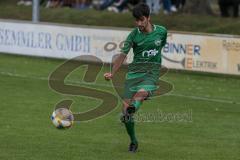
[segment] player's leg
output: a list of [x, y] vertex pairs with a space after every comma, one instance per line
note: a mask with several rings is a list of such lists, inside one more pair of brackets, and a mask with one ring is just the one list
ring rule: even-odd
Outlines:
[[138, 143], [137, 139], [135, 135], [135, 131], [134, 127], [135, 125], [133, 115], [139, 108], [141, 105], [144, 99], [147, 98], [148, 94], [148, 92], [143, 89], [140, 89], [137, 93], [136, 92], [130, 102], [129, 100], [125, 101], [124, 102], [124, 106], [123, 110], [125, 114], [126, 117], [124, 123], [126, 127], [126, 128], [131, 140], [131, 142], [129, 146], [129, 151], [132, 152], [136, 152], [138, 147]]
[[[142, 78], [140, 79], [136, 79], [128, 80], [125, 82], [123, 106], [123, 116], [122, 121], [125, 125], [127, 132], [130, 138], [131, 142], [129, 146], [129, 151], [134, 152], [136, 152], [138, 147], [138, 142], [135, 133], [135, 128], [134, 130], [135, 122], [134, 124], [133, 114], [140, 106], [142, 102], [148, 95], [148, 93], [144, 90], [140, 88], [140, 90], [138, 87], [140, 84], [144, 82]], [[133, 113], [132, 111], [130, 109], [134, 107], [136, 107]], [[136, 91], [135, 89], [136, 87]]]
[[128, 108], [127, 107], [127, 112], [130, 114], [132, 114], [136, 112], [140, 107], [145, 99], [149, 96], [149, 92], [144, 89], [139, 89], [141, 90], [137, 90], [139, 91], [134, 95]]
[[146, 74], [138, 84], [138, 85], [132, 87], [131, 89], [135, 91], [135, 94], [133, 95], [131, 103], [127, 110], [129, 111], [127, 112], [131, 114], [134, 113], [139, 109], [143, 102], [145, 100], [152, 96], [153, 96], [153, 94], [157, 89], [159, 87], [157, 82], [159, 77], [157, 76], [159, 75], [150, 74]]
[[121, 119], [121, 120], [124, 124], [126, 128], [128, 134], [130, 138], [131, 142], [129, 146], [129, 151], [134, 152], [136, 152], [138, 145], [137, 139], [135, 135], [134, 122], [133, 116], [132, 114], [128, 114], [127, 111], [127, 107], [128, 109], [131, 102], [131, 99], [124, 99], [123, 102], [123, 107], [122, 111], [123, 113]]

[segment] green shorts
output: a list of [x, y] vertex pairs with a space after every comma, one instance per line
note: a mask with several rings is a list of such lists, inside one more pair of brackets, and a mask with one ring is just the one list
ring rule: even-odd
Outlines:
[[149, 97], [153, 96], [153, 92], [158, 89], [157, 82], [158, 82], [158, 78], [155, 76], [151, 74], [144, 74], [143, 76], [134, 78], [126, 79], [125, 82], [123, 97], [123, 99], [131, 99], [140, 89], [144, 89], [145, 90], [149, 93], [148, 96]]

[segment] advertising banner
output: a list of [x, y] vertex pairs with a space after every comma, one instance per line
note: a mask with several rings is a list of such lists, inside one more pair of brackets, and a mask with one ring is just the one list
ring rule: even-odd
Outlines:
[[[5, 53], [27, 55], [34, 56], [69, 59], [81, 55], [92, 55], [98, 57], [104, 62], [111, 63], [114, 55], [119, 54], [124, 41], [131, 30], [129, 29], [109, 28], [80, 26], [68, 26], [45, 24], [35, 24], [23, 22], [18, 22], [0, 21], [0, 52]], [[163, 61], [163, 65], [169, 68], [196, 71], [230, 74], [240, 74], [240, 37], [221, 35], [211, 35], [174, 32], [169, 31], [167, 42], [162, 51]], [[130, 63], [133, 57], [132, 51], [129, 53], [127, 63]]]

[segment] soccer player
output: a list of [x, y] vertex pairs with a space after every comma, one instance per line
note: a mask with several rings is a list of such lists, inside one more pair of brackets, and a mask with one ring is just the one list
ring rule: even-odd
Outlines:
[[105, 80], [111, 80], [120, 67], [124, 61], [130, 49], [133, 48], [134, 57], [132, 63], [128, 65], [128, 71], [126, 76], [123, 99], [123, 114], [121, 120], [125, 124], [127, 132], [130, 137], [131, 143], [130, 141], [129, 150], [131, 152], [136, 152], [138, 147], [138, 143], [137, 139], [135, 135], [133, 114], [139, 109], [143, 102], [145, 100], [152, 96], [154, 91], [158, 88], [157, 83], [159, 79], [160, 74], [161, 60], [161, 51], [163, 47], [166, 43], [167, 34], [167, 30], [162, 26], [152, 24], [150, 20], [150, 10], [148, 6], [144, 3], [139, 3], [133, 10], [132, 14], [135, 19], [136, 26], [128, 36], [121, 51], [121, 54], [117, 57], [113, 63], [112, 71], [104, 74]]

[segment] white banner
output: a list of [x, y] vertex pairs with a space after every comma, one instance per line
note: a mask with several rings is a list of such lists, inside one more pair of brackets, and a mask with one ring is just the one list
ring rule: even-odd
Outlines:
[[[83, 28], [69, 27], [49, 25], [35, 24], [22, 23], [0, 22], [0, 52], [12, 53], [19, 54], [37, 56], [51, 57], [56, 58], [65, 58], [69, 59], [77, 56], [84, 55], [93, 55], [98, 57], [105, 62], [110, 62], [114, 52], [104, 52], [104, 45], [109, 42], [113, 42], [117, 44], [117, 45], [124, 39], [128, 32], [124, 32], [115, 30], [101, 29], [95, 29]], [[107, 45], [110, 49], [117, 48], [111, 44]], [[117, 51], [114, 49], [115, 53]]]
[[[111, 62], [113, 56], [119, 53], [122, 43], [130, 32], [130, 30], [123, 30], [111, 28], [89, 28], [81, 26], [63, 26], [39, 24], [12, 22], [6, 22], [2, 21], [0, 24], [0, 52], [26, 55], [57, 58], [64, 58], [68, 59], [82, 55], [92, 55], [98, 57], [104, 62]], [[163, 65], [164, 65], [170, 68], [219, 73], [232, 74], [240, 74], [240, 38], [234, 38], [229, 36], [217, 35], [195, 35], [187, 33], [178, 33], [170, 32], [168, 36], [168, 42], [163, 50]], [[131, 62], [132, 56], [132, 52], [128, 58], [128, 63]]]

